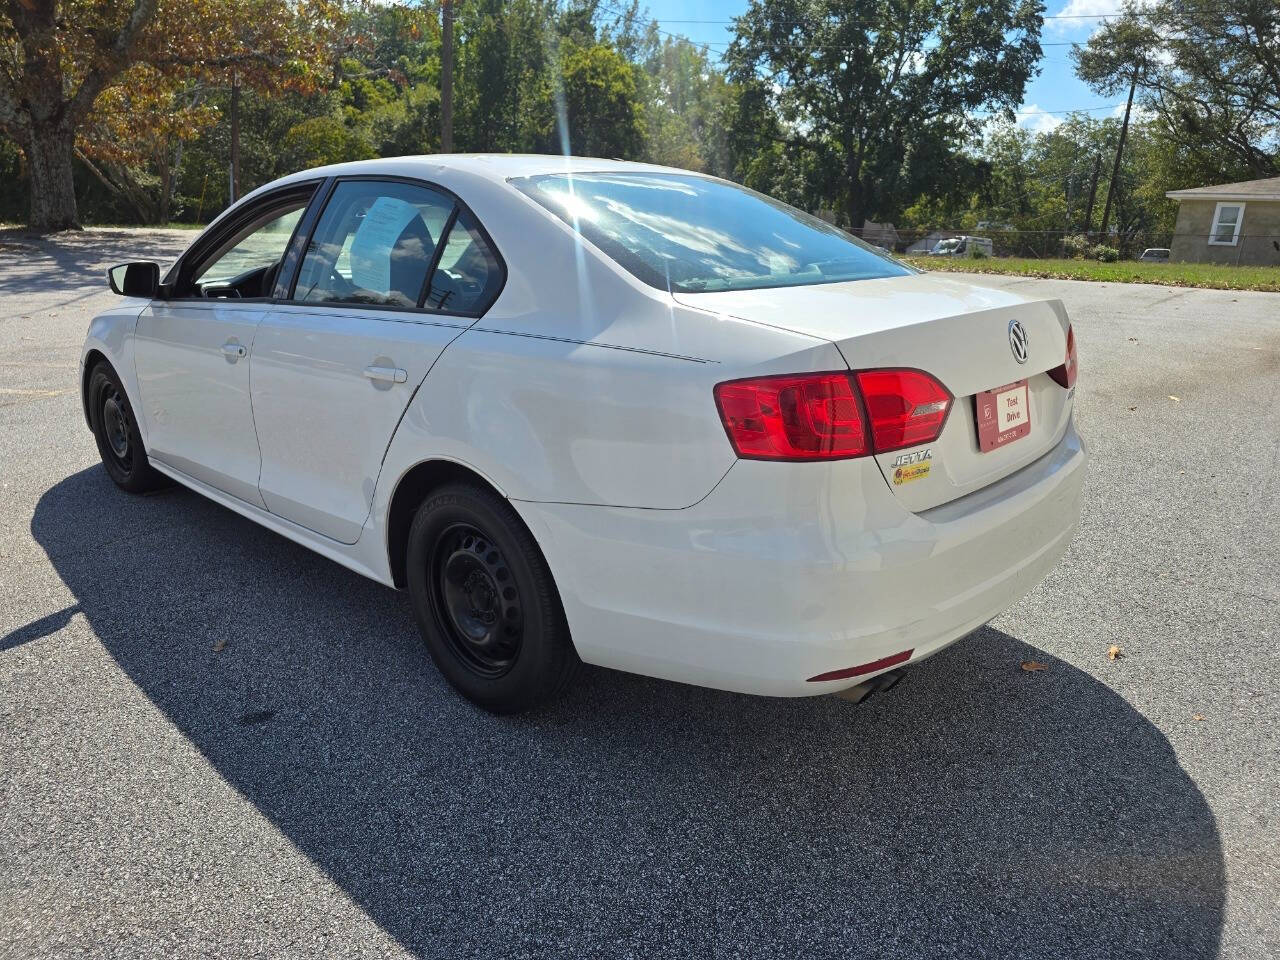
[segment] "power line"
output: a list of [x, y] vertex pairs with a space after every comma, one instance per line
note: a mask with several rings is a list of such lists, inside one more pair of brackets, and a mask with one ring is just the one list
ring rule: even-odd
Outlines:
[[[684, 40], [695, 46], [730, 46], [734, 41], [693, 41], [683, 35], [671, 33], [660, 29], [658, 32], [675, 39]], [[1083, 45], [1076, 41], [1065, 41], [1061, 42], [1041, 42], [1040, 47], [1072, 46]], [[831, 43], [813, 45], [818, 49], [844, 49], [846, 45]]]
[[[1129, 15], [1123, 11], [1105, 13], [1068, 15], [1064, 14], [1043, 16], [1042, 19], [1047, 20], [1098, 19], [1119, 17]], [[723, 24], [727, 25], [735, 23], [737, 18], [729, 19], [696, 19], [652, 18], [657, 22], [668, 24]], [[797, 21], [781, 20], [774, 23], [789, 25], [805, 25], [806, 21]], [[1133, 15], [1140, 16], [1148, 16], [1147, 12], [1135, 11]], [[875, 22], [870, 20], [861, 22]]]
[[[734, 40], [696, 41], [683, 34], [661, 29], [660, 24], [720, 24], [728, 27], [737, 21], [732, 20], [652, 18], [637, 14], [637, 19], [653, 24], [657, 33], [673, 39], [683, 41], [708, 53], [714, 52], [709, 48], [733, 45]], [[1113, 13], [1045, 16], [1045, 20], [1064, 19], [1100, 19], [1124, 16], [1123, 12]], [[600, 3], [599, 7], [621, 17], [630, 15], [630, 11], [626, 11], [608, 3]], [[1079, 46], [1079, 41], [1040, 42], [1040, 47]], [[808, 26], [808, 21], [777, 21], [778, 25], [793, 26]], [[844, 44], [818, 44], [818, 49], [844, 49]], [[865, 20], [859, 21], [855, 20], [843, 22], [872, 24], [880, 21]], [[1135, 10], [1135, 15], [1146, 16], [1144, 12]]]
[[[1095, 112], [1105, 110], [1114, 110], [1124, 104], [1116, 104], [1112, 105], [1100, 105], [1089, 107], [1080, 107], [1061, 110], [1039, 110], [1013, 113], [1016, 116], [1033, 116], [1063, 114], [1068, 114], [1080, 112]], [[989, 115], [993, 116], [1000, 115], [1000, 111], [980, 111], [973, 115]]]

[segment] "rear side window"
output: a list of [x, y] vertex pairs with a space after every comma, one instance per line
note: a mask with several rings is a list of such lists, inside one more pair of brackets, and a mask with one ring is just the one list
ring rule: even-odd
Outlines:
[[483, 312], [496, 296], [502, 285], [502, 267], [481, 233], [475, 220], [468, 211], [460, 209], [450, 230], [433, 277], [425, 306], [429, 308], [449, 312], [476, 314]]
[[556, 174], [511, 180], [512, 185], [552, 212], [644, 283], [669, 291], [686, 293], [827, 283], [907, 275], [915, 271], [873, 247], [812, 216], [766, 196], [731, 183], [691, 175], [631, 172], [615, 173]]
[[397, 182], [349, 181], [338, 184], [317, 224], [299, 270], [292, 299], [300, 302], [418, 307], [437, 245], [454, 210], [453, 198], [424, 186]]

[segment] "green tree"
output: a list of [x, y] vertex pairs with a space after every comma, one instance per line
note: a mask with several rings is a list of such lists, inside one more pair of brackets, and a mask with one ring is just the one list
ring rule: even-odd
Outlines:
[[778, 117], [784, 142], [803, 148], [820, 159], [823, 192], [837, 200], [846, 222], [858, 228], [866, 218], [893, 216], [902, 208], [901, 198], [948, 185], [946, 160], [973, 128], [973, 111], [1014, 109], [1039, 58], [1043, 5], [1037, 0], [873, 0], [855, 5], [837, 0], [755, 0], [737, 23], [737, 33], [726, 57], [730, 80], [753, 89]]
[[1140, 105], [1152, 116], [1166, 147], [1179, 155], [1182, 167], [1199, 183], [1273, 176], [1280, 172], [1280, 5], [1273, 0], [1162, 0], [1140, 9], [1131, 8], [1126, 17], [1107, 22], [1085, 45], [1072, 48], [1078, 76], [1095, 89], [1108, 94], [1136, 85]]
[[559, 152], [566, 149], [570, 154], [634, 160], [642, 152], [644, 141], [641, 104], [638, 99], [634, 68], [613, 49], [605, 44], [596, 43], [586, 47], [571, 45], [563, 53], [559, 89], [553, 93], [557, 116], [554, 133], [540, 142], [539, 148], [546, 152]]
[[641, 53], [641, 95], [644, 105], [648, 159], [653, 162], [726, 176], [731, 173], [732, 159], [726, 124], [733, 94], [721, 71], [712, 65], [705, 49], [685, 39], [659, 35], [653, 31]]
[[[967, 185], [964, 203], [927, 195], [909, 208], [906, 224], [921, 227], [941, 226], [974, 230], [979, 222], [987, 222], [984, 232], [999, 238], [1000, 224], [1018, 233], [1005, 237], [1005, 248], [1018, 247], [1041, 254], [1056, 252], [1057, 237], [1066, 234], [1084, 234], [1098, 229], [1105, 194], [1113, 194], [1113, 231], [1120, 246], [1129, 248], [1148, 238], [1153, 246], [1168, 240], [1175, 205], [1164, 197], [1168, 181], [1166, 147], [1155, 124], [1139, 118], [1131, 126], [1126, 149], [1112, 185], [1112, 164], [1122, 123], [1115, 117], [1099, 118], [1082, 112], [1069, 115], [1052, 130], [1036, 133], [1006, 121], [991, 124], [982, 141], [957, 167], [957, 178]], [[975, 172], [971, 177], [963, 174], [966, 165]], [[1096, 201], [1090, 209], [1090, 193]]]
[[460, 149], [475, 151], [530, 151], [550, 122], [551, 61], [549, 52], [560, 42], [555, 29], [558, 6], [551, 0], [472, 0], [458, 5], [455, 24], [457, 67], [455, 82], [455, 141]]
[[297, 169], [371, 158], [377, 155], [371, 143], [344, 123], [341, 118], [333, 114], [329, 114], [310, 118], [290, 128], [280, 146], [287, 168]]

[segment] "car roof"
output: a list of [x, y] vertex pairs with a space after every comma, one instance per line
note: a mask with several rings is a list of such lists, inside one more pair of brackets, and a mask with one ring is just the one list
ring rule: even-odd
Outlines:
[[318, 176], [401, 175], [416, 167], [424, 176], [445, 171], [472, 175], [499, 182], [514, 178], [548, 174], [601, 172], [618, 173], [634, 172], [667, 173], [697, 176], [701, 175], [691, 171], [644, 163], [601, 158], [531, 154], [441, 154], [389, 157], [338, 164], [301, 171], [275, 181], [273, 186], [279, 186], [294, 180], [314, 178]]
[[395, 156], [348, 162], [300, 170], [259, 186], [217, 215], [206, 228], [207, 233], [220, 226], [235, 210], [241, 210], [261, 197], [293, 184], [316, 181], [330, 177], [401, 177], [418, 178], [458, 192], [474, 207], [474, 197], [466, 193], [479, 181], [505, 190], [507, 181], [514, 178], [561, 173], [659, 173], [716, 179], [697, 172], [651, 164], [602, 158], [531, 154], [472, 153]]

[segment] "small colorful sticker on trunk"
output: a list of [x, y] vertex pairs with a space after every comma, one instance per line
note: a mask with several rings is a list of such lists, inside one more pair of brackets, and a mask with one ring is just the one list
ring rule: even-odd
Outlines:
[[928, 476], [931, 466], [929, 461], [895, 468], [893, 475], [893, 485], [901, 485]]

